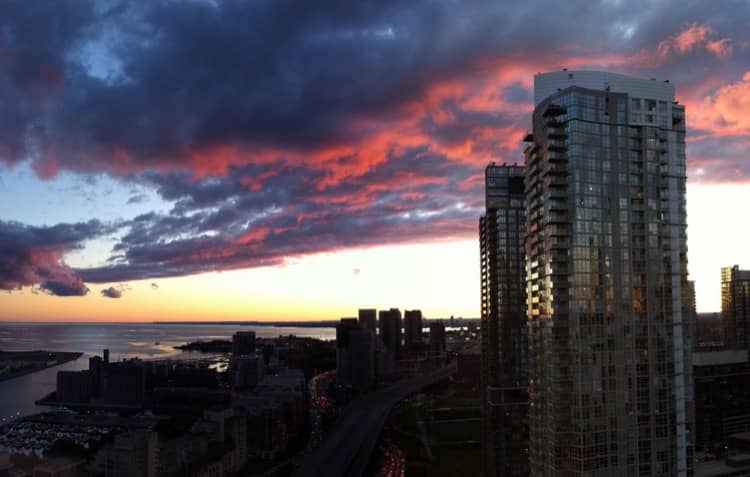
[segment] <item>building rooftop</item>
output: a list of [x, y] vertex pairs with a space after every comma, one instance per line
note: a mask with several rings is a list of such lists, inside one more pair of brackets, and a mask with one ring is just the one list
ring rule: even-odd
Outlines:
[[694, 352], [692, 358], [693, 362], [693, 366], [712, 366], [732, 364], [748, 363], [748, 350], [724, 350], [722, 351], [698, 352]]
[[722, 460], [715, 460], [717, 461], [700, 462], [696, 464], [695, 471], [695, 477], [723, 477], [735, 475], [743, 475], [741, 474], [735, 474], [735, 472], [740, 472], [747, 469], [731, 467]]
[[674, 86], [667, 81], [658, 81], [654, 79], [646, 79], [608, 72], [581, 70], [565, 70], [546, 73], [540, 73], [534, 76], [534, 102], [536, 106], [550, 96], [561, 90], [574, 86], [596, 90], [607, 90], [620, 93], [626, 93], [633, 97], [653, 99], [674, 102]]

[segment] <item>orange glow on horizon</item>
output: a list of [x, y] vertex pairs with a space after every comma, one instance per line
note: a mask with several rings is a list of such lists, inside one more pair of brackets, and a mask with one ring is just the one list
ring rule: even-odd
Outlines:
[[[419, 309], [428, 317], [461, 316], [478, 317], [478, 243], [470, 240], [437, 243], [378, 247], [317, 254], [293, 260], [283, 266], [210, 273], [176, 278], [133, 281], [124, 286], [122, 298], [112, 299], [101, 296], [100, 290], [120, 284], [88, 284], [90, 291], [85, 297], [60, 297], [33, 293], [28, 289], [3, 294], [0, 321], [53, 321], [57, 322], [116, 321], [140, 322], [163, 321], [289, 321], [335, 320], [347, 316], [354, 316], [361, 307]], [[151, 283], [158, 283], [158, 289], [152, 288]]]

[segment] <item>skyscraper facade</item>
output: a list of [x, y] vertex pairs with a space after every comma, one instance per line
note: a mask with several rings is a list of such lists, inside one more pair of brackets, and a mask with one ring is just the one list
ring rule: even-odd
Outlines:
[[379, 310], [379, 335], [386, 349], [392, 354], [395, 361], [400, 359], [402, 343], [402, 316], [400, 310], [396, 308], [391, 308], [390, 310]]
[[443, 353], [447, 350], [446, 341], [446, 334], [445, 325], [440, 321], [431, 321], [429, 327], [429, 348], [431, 353]]
[[342, 318], [336, 329], [337, 372], [336, 379], [339, 384], [349, 385], [359, 391], [365, 391], [374, 386], [376, 365], [375, 358], [375, 335], [367, 326], [363, 326], [356, 318]]
[[358, 309], [358, 317], [360, 326], [369, 330], [375, 336], [377, 332], [377, 311], [374, 309]]
[[527, 317], [529, 334], [530, 452], [531, 475], [610, 475], [691, 476], [693, 413], [689, 301], [688, 297], [685, 194], [685, 107], [675, 102], [671, 83], [600, 72], [564, 70], [535, 76], [533, 127], [525, 150], [526, 192]]
[[481, 266], [481, 322], [482, 366], [481, 372], [482, 442], [482, 477], [528, 475], [528, 396], [526, 390], [528, 382], [527, 341], [523, 228], [524, 224], [524, 171], [522, 166], [496, 165], [492, 163], [485, 169], [485, 198], [486, 210], [479, 223]]
[[741, 270], [738, 265], [721, 269], [721, 316], [724, 344], [731, 348], [750, 349], [750, 270]]
[[404, 315], [404, 347], [408, 350], [413, 350], [422, 345], [422, 314], [421, 310], [405, 310]]

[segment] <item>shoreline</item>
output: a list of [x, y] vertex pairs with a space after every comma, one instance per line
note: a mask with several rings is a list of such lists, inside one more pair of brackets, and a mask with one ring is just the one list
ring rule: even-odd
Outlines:
[[80, 352], [64, 352], [70, 356], [67, 356], [63, 359], [59, 360], [52, 364], [47, 364], [43, 366], [30, 369], [26, 369], [12, 374], [4, 375], [0, 375], [0, 382], [8, 381], [9, 380], [48, 369], [68, 363], [76, 360], [83, 356], [84, 353]]

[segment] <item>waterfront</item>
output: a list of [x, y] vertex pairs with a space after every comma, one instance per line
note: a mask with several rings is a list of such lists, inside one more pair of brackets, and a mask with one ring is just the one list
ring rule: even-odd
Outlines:
[[0, 350], [13, 351], [22, 350], [76, 351], [84, 353], [79, 359], [57, 366], [8, 380], [0, 383], [0, 425], [14, 418], [47, 410], [48, 408], [35, 405], [35, 401], [55, 390], [57, 372], [61, 370], [76, 370], [87, 369], [89, 357], [100, 354], [103, 349], [109, 349], [112, 360], [139, 357], [143, 359], [160, 359], [164, 358], [187, 359], [206, 355], [195, 352], [183, 352], [173, 347], [196, 340], [229, 339], [233, 333], [239, 330], [255, 331], [258, 338], [269, 338], [291, 334], [302, 337], [310, 337], [328, 340], [335, 339], [335, 328], [325, 327], [266, 326], [260, 325], [245, 326], [236, 324], [202, 324], [100, 323], [0, 323]]

